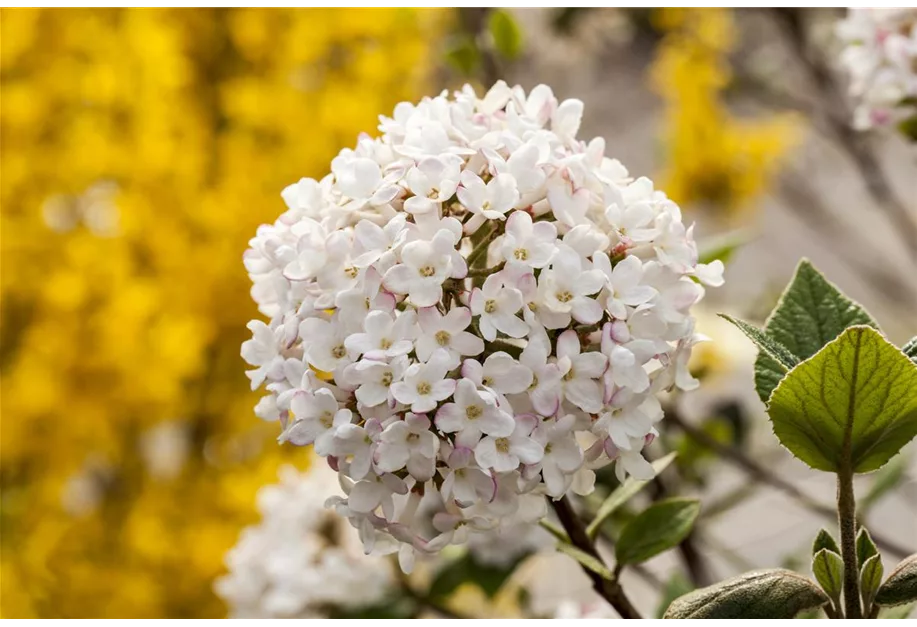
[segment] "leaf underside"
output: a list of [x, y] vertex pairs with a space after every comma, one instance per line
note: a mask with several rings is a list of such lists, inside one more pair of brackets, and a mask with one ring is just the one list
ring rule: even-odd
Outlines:
[[750, 572], [691, 593], [675, 600], [666, 611], [664, 619], [736, 619], [740, 618], [757, 619], [761, 618], [788, 619], [807, 609], [816, 608], [826, 603], [829, 599], [814, 582], [794, 572], [782, 568]]
[[888, 578], [880, 587], [875, 598], [875, 602], [880, 605], [891, 606], [917, 601], [917, 553], [910, 556], [897, 565]]

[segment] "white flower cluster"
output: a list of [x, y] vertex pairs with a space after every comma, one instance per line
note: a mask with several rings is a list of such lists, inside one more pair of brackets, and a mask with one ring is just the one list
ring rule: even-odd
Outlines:
[[850, 8], [847, 18], [838, 23], [837, 34], [846, 46], [840, 59], [850, 75], [850, 92], [857, 102], [854, 125], [858, 130], [895, 124], [917, 114], [917, 8]]
[[326, 497], [337, 490], [336, 474], [320, 461], [306, 472], [301, 473], [289, 466], [280, 469], [280, 483], [266, 486], [258, 492], [258, 505], [263, 518], [259, 524], [244, 529], [238, 542], [225, 556], [229, 573], [215, 581], [215, 592], [226, 602], [231, 618], [325, 618], [332, 609], [354, 609], [380, 603], [393, 583], [392, 568], [385, 558], [364, 556], [358, 535], [343, 519], [324, 507]]
[[[702, 285], [722, 284], [722, 263], [700, 264], [691, 228], [683, 225], [680, 209], [646, 178], [632, 179], [620, 162], [605, 156], [605, 142], [576, 140], [583, 110], [580, 100], [557, 100], [549, 87], [537, 86], [529, 95], [500, 81], [481, 98], [471, 89], [396, 106], [393, 117], [381, 117], [381, 138], [361, 137], [356, 148], [342, 150], [321, 182], [306, 178], [282, 191], [288, 210], [272, 225], [261, 226], [243, 260], [253, 281], [252, 296], [272, 322], [251, 321], [252, 338], [241, 346], [254, 389], [265, 383], [268, 393], [255, 409], [260, 417], [282, 423], [281, 441], [314, 446], [339, 472], [346, 496], [330, 503], [358, 528], [369, 552], [380, 532], [401, 541], [401, 567], [410, 569], [415, 550], [430, 553], [509, 518], [518, 523], [521, 500], [591, 490], [592, 470], [615, 460], [617, 474], [651, 478], [653, 470], [641, 454], [663, 412], [655, 394], [675, 386], [688, 390], [698, 385], [685, 367], [696, 336], [689, 310], [704, 294]], [[430, 532], [416, 514], [421, 497], [433, 494], [444, 503]]]

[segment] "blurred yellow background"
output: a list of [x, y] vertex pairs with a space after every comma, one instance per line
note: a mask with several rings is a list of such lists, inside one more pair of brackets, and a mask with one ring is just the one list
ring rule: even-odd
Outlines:
[[226, 611], [210, 588], [241, 528], [255, 519], [255, 491], [275, 479], [278, 462], [285, 458], [304, 463], [303, 451], [275, 446], [276, 425], [259, 423], [251, 410], [258, 397], [249, 391], [238, 349], [256, 312], [240, 257], [258, 224], [271, 221], [283, 210], [279, 190], [303, 176], [323, 176], [334, 153], [377, 125], [377, 115], [421, 94], [429, 69], [429, 48], [444, 18], [439, 12], [411, 10], [3, 10], [0, 15], [2, 266], [2, 440], [0, 533], [0, 614], [4, 617], [220, 617]]

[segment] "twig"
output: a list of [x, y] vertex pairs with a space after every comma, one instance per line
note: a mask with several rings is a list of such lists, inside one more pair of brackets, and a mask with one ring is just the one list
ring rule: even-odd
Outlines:
[[[740, 450], [732, 446], [721, 443], [699, 429], [685, 422], [676, 411], [666, 411], [666, 422], [676, 426], [697, 443], [715, 452], [718, 456], [743, 470], [752, 478], [782, 491], [808, 509], [831, 519], [835, 519], [837, 515], [836, 508], [815, 500], [804, 493], [794, 484], [772, 473], [749, 458]], [[910, 554], [910, 550], [876, 533], [872, 533], [873, 540], [880, 546], [900, 559]]]
[[821, 57], [810, 52], [807, 33], [798, 10], [789, 8], [772, 9], [772, 14], [784, 25], [791, 44], [813, 82], [823, 103], [824, 116], [838, 141], [839, 146], [846, 152], [858, 169], [868, 192], [902, 235], [906, 246], [913, 257], [917, 259], [917, 223], [895, 194], [880, 165], [878, 159], [864, 138], [856, 133], [849, 124], [850, 113], [844, 96]]
[[[600, 557], [582, 522], [573, 510], [568, 497], [564, 496], [561, 500], [550, 501], [573, 546], [602, 562]], [[600, 574], [584, 568], [584, 572], [589, 576], [597, 593], [605, 599], [618, 613], [624, 619], [640, 619], [641, 616], [626, 595], [621, 587], [616, 575], [611, 580], [603, 578]]]

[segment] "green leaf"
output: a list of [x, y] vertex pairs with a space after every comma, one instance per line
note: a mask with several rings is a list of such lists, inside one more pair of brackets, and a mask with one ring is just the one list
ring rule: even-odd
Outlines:
[[493, 598], [521, 561], [528, 556], [524, 555], [505, 566], [496, 566], [478, 561], [468, 552], [463, 556], [450, 562], [438, 571], [430, 586], [428, 594], [431, 598], [440, 599], [447, 597], [465, 582], [472, 583], [479, 587], [489, 598]]
[[867, 493], [857, 501], [857, 517], [864, 517], [875, 504], [883, 497], [895, 489], [904, 480], [909, 456], [902, 454], [894, 458], [875, 474], [871, 485]]
[[566, 554], [574, 559], [587, 569], [598, 574], [605, 579], [610, 581], [614, 579], [613, 573], [597, 558], [589, 554], [570, 544], [564, 543], [558, 543], [557, 547], [559, 551]]
[[698, 260], [698, 264], [708, 264], [718, 260], [727, 264], [738, 249], [749, 240], [746, 233], [742, 232], [732, 232], [712, 242], [708, 242], [703, 249], [699, 251]]
[[[765, 332], [801, 360], [810, 358], [847, 328], [856, 325], [866, 325], [878, 328], [877, 324], [861, 306], [845, 296], [837, 287], [830, 282], [807, 260], [803, 259], [799, 264], [793, 279], [783, 293], [765, 326]], [[777, 362], [766, 354], [759, 354], [755, 366], [757, 391], [762, 401], [767, 403], [772, 392], [783, 376]]]
[[746, 322], [726, 314], [719, 314], [719, 316], [725, 319], [733, 324], [737, 327], [756, 344], [758, 348], [778, 363], [782, 367], [782, 371], [786, 373], [801, 361], [784, 346], [763, 332], [752, 325]]
[[444, 55], [447, 64], [464, 76], [471, 76], [476, 72], [481, 63], [481, 56], [475, 41], [469, 36], [457, 36], [446, 43]]
[[[604, 500], [592, 522], [587, 526], [587, 533], [590, 538], [595, 538], [604, 522], [621, 506], [646, 486], [651, 481], [644, 481], [628, 477], [623, 484], [617, 488]], [[677, 455], [673, 452], [657, 460], [652, 463], [655, 475], [657, 476], [670, 465]]]
[[856, 544], [857, 562], [858, 568], [862, 569], [868, 559], [878, 554], [878, 550], [870, 535], [865, 527], [861, 527], [856, 538]]
[[860, 590], [864, 611], [868, 613], [870, 611], [876, 593], [882, 583], [883, 567], [880, 555], [876, 554], [868, 558], [861, 569], [860, 576]]
[[666, 583], [665, 583], [655, 615], [658, 618], [662, 618], [672, 601], [694, 590], [694, 587], [689, 578], [680, 571], [675, 571]]
[[837, 543], [831, 534], [826, 529], [822, 528], [818, 533], [813, 543], [812, 552], [813, 556], [823, 549], [826, 549], [840, 555], [841, 551]]
[[917, 603], [909, 603], [893, 607], [886, 607], [881, 610], [878, 617], [880, 619], [904, 619], [908, 618], [917, 605]]
[[656, 502], [627, 523], [615, 544], [617, 565], [641, 563], [656, 555], [677, 545], [689, 534], [700, 509], [699, 500], [686, 498], [672, 498]]
[[897, 565], [888, 578], [880, 587], [876, 595], [875, 602], [880, 605], [891, 606], [917, 601], [917, 553], [910, 556]]
[[917, 336], [915, 336], [902, 347], [902, 351], [907, 356], [913, 361], [917, 364]]
[[522, 30], [515, 18], [507, 10], [495, 9], [490, 12], [488, 28], [494, 43], [495, 47], [502, 57], [511, 60], [517, 58], [522, 52], [524, 43]]
[[565, 531], [551, 522], [545, 519], [539, 520], [539, 525], [550, 533], [559, 541], [569, 543], [569, 538]]
[[820, 549], [813, 558], [812, 567], [814, 576], [823, 589], [834, 602], [838, 606], [843, 584], [843, 577], [844, 565], [841, 556], [828, 549]]
[[782, 569], [771, 569], [750, 572], [696, 591], [679, 598], [671, 604], [665, 614], [665, 619], [736, 619], [740, 618], [757, 619], [763, 618], [788, 619], [805, 610], [821, 606], [829, 600], [822, 590], [812, 581], [794, 572]]
[[872, 327], [857, 326], [848, 329], [814, 356], [790, 371], [771, 395], [768, 411], [777, 437], [794, 455], [815, 469], [834, 472], [847, 468], [859, 473], [870, 472], [881, 467], [917, 434], [917, 367]]

